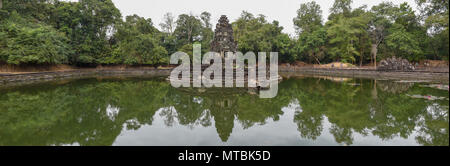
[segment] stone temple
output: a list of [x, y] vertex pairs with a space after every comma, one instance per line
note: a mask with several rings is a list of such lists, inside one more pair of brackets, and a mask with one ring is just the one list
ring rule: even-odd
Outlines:
[[234, 40], [233, 34], [233, 30], [231, 24], [229, 24], [229, 22], [228, 18], [224, 15], [222, 15], [217, 23], [213, 40], [211, 44], [211, 51], [217, 52], [221, 54], [222, 57], [224, 57], [224, 53], [227, 52], [234, 52], [234, 54], [237, 50], [237, 44]]

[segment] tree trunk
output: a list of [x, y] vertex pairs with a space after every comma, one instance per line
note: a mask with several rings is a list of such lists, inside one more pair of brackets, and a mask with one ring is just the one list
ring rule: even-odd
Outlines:
[[360, 69], [362, 67], [362, 63], [364, 54], [362, 53], [364, 52], [363, 49], [364, 51], [362, 41], [361, 37], [362, 39], [361, 35], [359, 35], [359, 39], [360, 53], [360, 65], [359, 63]]
[[371, 51], [371, 55], [373, 58], [373, 63], [375, 68], [377, 67], [377, 63], [376, 65], [377, 62], [376, 59], [377, 53], [378, 49], [377, 51], [378, 47], [377, 49], [378, 46], [375, 42], [373, 45], [372, 43]]
[[361, 68], [362, 67], [362, 63], [363, 59], [362, 55], [360, 55], [360, 60], [359, 67]]
[[[435, 49], [434, 44], [431, 44], [432, 49], [434, 53], [434, 57], [435, 59], [433, 60], [438, 60], [438, 51]], [[0, 0], [0, 1], [1, 1], [2, 0]]]
[[362, 67], [363, 60], [364, 58], [363, 59], [364, 54], [364, 50], [362, 46], [362, 44], [359, 45], [361, 46], [360, 53], [360, 62], [359, 66]]
[[2, 9], [2, 0], [0, 0], [0, 9]]
[[316, 53], [313, 53], [313, 56], [320, 66], [320, 64], [321, 64], [317, 57], [316, 58]]
[[191, 38], [192, 28], [189, 28], [188, 33], [188, 39], [189, 43], [192, 43], [193, 39], [192, 41]]

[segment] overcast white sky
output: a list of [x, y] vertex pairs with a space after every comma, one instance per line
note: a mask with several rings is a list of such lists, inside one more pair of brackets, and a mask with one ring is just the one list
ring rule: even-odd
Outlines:
[[[211, 13], [212, 17], [211, 22], [214, 27], [221, 15], [227, 15], [231, 23], [239, 17], [243, 10], [245, 10], [255, 15], [260, 14], [265, 15], [270, 22], [277, 19], [284, 28], [283, 32], [290, 34], [294, 34], [295, 32], [292, 19], [296, 16], [296, 12], [301, 3], [312, 1], [313, 0], [113, 0], [114, 3], [124, 16], [135, 14], [147, 18], [151, 18], [155, 26], [160, 29], [159, 25], [162, 21], [164, 13], [171, 12], [176, 17], [180, 14], [184, 13], [198, 15], [204, 11]], [[369, 8], [384, 1], [390, 1], [395, 4], [399, 4], [407, 1], [413, 9], [417, 9], [414, 0], [353, 0], [352, 8], [356, 8], [362, 5], [367, 4]], [[329, 14], [329, 10], [335, 0], [314, 0], [320, 5], [323, 12], [324, 22]]]

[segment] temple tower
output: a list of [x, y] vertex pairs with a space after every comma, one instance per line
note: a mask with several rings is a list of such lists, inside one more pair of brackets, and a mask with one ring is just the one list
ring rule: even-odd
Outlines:
[[222, 57], [224, 57], [224, 53], [227, 52], [234, 52], [234, 54], [237, 50], [237, 44], [234, 40], [233, 34], [233, 30], [231, 24], [229, 24], [229, 21], [225, 15], [222, 15], [216, 25], [215, 34], [214, 33], [214, 38], [211, 44], [211, 51], [217, 52], [221, 54]]

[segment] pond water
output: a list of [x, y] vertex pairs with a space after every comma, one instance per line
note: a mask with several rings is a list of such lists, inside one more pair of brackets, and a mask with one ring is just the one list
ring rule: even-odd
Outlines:
[[309, 145], [449, 145], [449, 98], [448, 83], [444, 85], [427, 82], [417, 83], [405, 81], [397, 81], [324, 77], [296, 77], [286, 78], [280, 83], [277, 97], [270, 99], [260, 99], [258, 95], [244, 89], [228, 88], [218, 89], [174, 88], [163, 78], [108, 78], [98, 77], [58, 81], [28, 85], [0, 87], [0, 145]]

